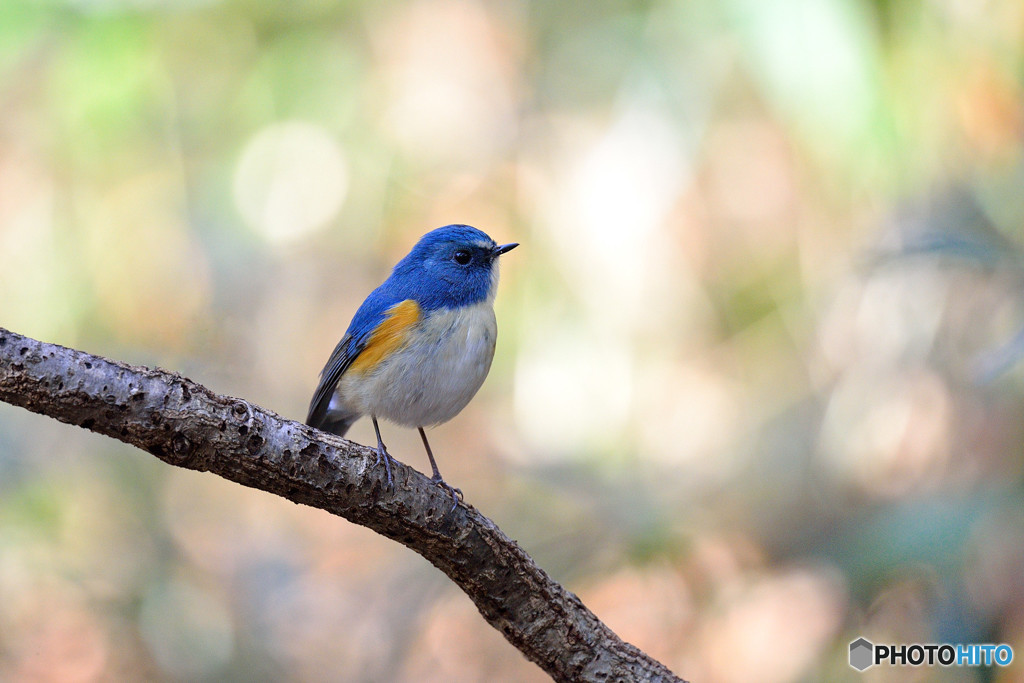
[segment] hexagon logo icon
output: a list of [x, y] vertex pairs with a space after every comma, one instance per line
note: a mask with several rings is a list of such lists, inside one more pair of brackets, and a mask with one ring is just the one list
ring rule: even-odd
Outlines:
[[861, 637], [849, 643], [849, 663], [852, 668], [862, 672], [873, 665], [873, 644], [865, 638]]

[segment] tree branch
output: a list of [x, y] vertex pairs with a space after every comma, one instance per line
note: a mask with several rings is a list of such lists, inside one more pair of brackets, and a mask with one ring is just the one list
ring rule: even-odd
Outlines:
[[461, 504], [451, 513], [451, 497], [416, 470], [395, 462], [393, 489], [384, 488], [383, 468], [373, 466], [376, 451], [287, 419], [240, 399], [221, 396], [177, 373], [130, 365], [25, 337], [0, 328], [0, 400], [131, 444], [174, 466], [214, 473], [232, 481], [330, 512], [373, 530], [416, 551], [450, 577], [470, 597], [486, 620], [529, 658], [558, 681], [679, 681], [666, 667], [616, 636], [572, 593], [550, 578], [520, 547], [473, 507]]

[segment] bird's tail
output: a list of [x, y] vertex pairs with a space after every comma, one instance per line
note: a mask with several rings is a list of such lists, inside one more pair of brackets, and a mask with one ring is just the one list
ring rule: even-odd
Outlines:
[[308, 425], [339, 436], [344, 436], [355, 421], [359, 419], [360, 415], [334, 410], [321, 410], [311, 409], [306, 419], [306, 424]]
[[329, 416], [323, 420], [322, 425], [312, 425], [324, 431], [332, 433], [340, 436], [344, 436], [353, 423], [357, 420], [353, 419], [343, 418], [335, 418], [335, 416]]

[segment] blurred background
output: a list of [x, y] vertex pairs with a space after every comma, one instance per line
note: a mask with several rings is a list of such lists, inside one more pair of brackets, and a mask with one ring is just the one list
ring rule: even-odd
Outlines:
[[[303, 418], [320, 369], [361, 301], [423, 232], [461, 221], [523, 246], [502, 260], [498, 350], [490, 377], [468, 409], [430, 436], [445, 476], [623, 637], [694, 681], [1021, 680], [1021, 670], [874, 670], [856, 675], [847, 665], [848, 642], [1007, 642], [1024, 656], [1024, 416], [1022, 232], [1024, 220], [1024, 5], [1017, 0], [652, 0], [634, 3], [444, 0], [263, 3], [252, 0], [3, 0], [0, 4], [0, 325], [20, 333], [139, 364], [160, 365], [294, 419]], [[418, 555], [343, 520], [202, 474], [174, 469], [122, 444], [0, 404], [0, 679], [7, 681], [541, 681], [546, 677], [479, 617], [470, 601]], [[385, 424], [384, 438], [399, 459], [428, 471], [416, 432]], [[349, 437], [373, 444], [371, 425], [359, 422]]]

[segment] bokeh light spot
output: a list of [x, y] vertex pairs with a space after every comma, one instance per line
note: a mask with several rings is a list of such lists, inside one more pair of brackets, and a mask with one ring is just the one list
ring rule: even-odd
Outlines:
[[236, 205], [248, 224], [269, 243], [281, 243], [296, 240], [324, 226], [338, 213], [345, 199], [349, 182], [349, 172], [345, 154], [333, 136], [321, 127], [305, 122], [285, 122], [266, 127], [253, 137], [243, 151], [234, 179], [234, 194]]

